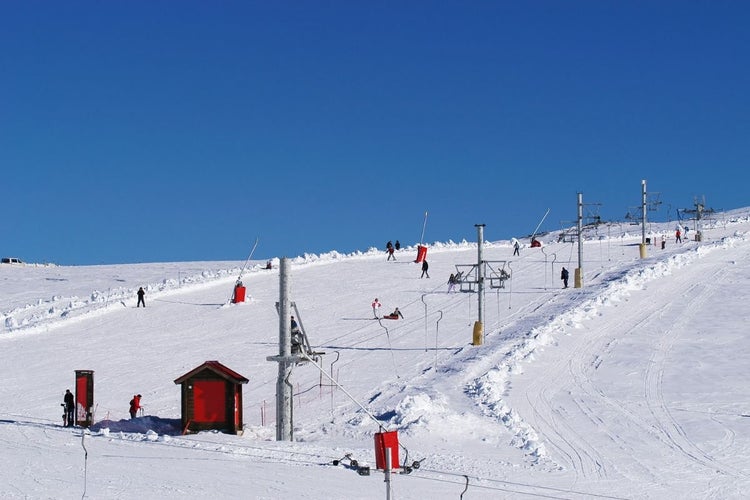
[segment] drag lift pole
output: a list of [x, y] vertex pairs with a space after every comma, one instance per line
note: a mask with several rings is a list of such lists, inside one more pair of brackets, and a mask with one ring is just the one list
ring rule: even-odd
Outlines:
[[532, 234], [532, 239], [534, 238], [537, 233], [538, 230], [543, 223], [550, 211], [549, 207], [546, 212], [542, 218], [539, 223], [536, 227]]
[[259, 237], [256, 237], [256, 238], [255, 242], [247, 259], [237, 278], [237, 282], [241, 282], [241, 277], [243, 274], [257, 247], [259, 241]]
[[427, 221], [428, 213], [429, 212], [425, 211], [424, 216], [423, 227], [420, 239], [420, 245], [422, 245], [424, 241], [424, 237], [426, 226]]

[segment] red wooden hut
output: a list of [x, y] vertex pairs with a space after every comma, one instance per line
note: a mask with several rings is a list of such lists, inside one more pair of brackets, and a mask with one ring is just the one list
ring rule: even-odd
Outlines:
[[207, 361], [175, 380], [175, 384], [181, 384], [181, 416], [183, 432], [196, 432], [206, 430], [217, 430], [237, 434], [241, 434], [243, 428], [242, 409], [242, 385], [250, 381], [217, 361]]

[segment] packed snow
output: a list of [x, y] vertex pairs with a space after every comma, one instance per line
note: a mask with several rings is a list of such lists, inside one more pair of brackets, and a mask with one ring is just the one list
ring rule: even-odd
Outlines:
[[[278, 354], [279, 258], [269, 271], [262, 261], [168, 263], [69, 267], [31, 264], [0, 264], [0, 340], [3, 356], [0, 419], [0, 498], [126, 498], [385, 499], [385, 473], [375, 468], [374, 433], [384, 430], [399, 432], [400, 466], [390, 481], [393, 499], [589, 498], [744, 498], [750, 486], [749, 342], [744, 324], [750, 285], [750, 208], [715, 214], [701, 221], [702, 241], [696, 241], [696, 220], [678, 222], [689, 228], [681, 243], [675, 241], [676, 221], [648, 224], [646, 258], [640, 258], [641, 226], [607, 223], [584, 229], [582, 287], [574, 287], [579, 247], [556, 233], [541, 235], [542, 248], [529, 248], [529, 238], [520, 238], [520, 256], [513, 256], [512, 240], [491, 241], [492, 225], [486, 227], [481, 257], [490, 265], [483, 298], [484, 334], [481, 345], [472, 345], [479, 300], [477, 284], [465, 283], [448, 293], [447, 276], [477, 263], [478, 240], [428, 243], [429, 278], [422, 278], [415, 244], [404, 247], [388, 262], [385, 246], [351, 254], [331, 253], [290, 258], [290, 294], [314, 350], [324, 352], [321, 363], [301, 363], [293, 368], [293, 441], [276, 441], [275, 392], [279, 366], [266, 358]], [[216, 360], [250, 380], [242, 388], [244, 430], [238, 435], [213, 431], [182, 433], [180, 387], [173, 381], [208, 360]], [[74, 389], [74, 370], [94, 370], [94, 414], [91, 428], [63, 428], [61, 403], [66, 388]], [[375, 320], [370, 303], [378, 297], [385, 315], [398, 306], [405, 319]], [[238, 277], [247, 288], [246, 301], [234, 304], [229, 300]], [[143, 415], [130, 419], [128, 400], [142, 393]], [[560, 274], [563, 265], [570, 271], [570, 287], [563, 290]], [[145, 308], [136, 308], [136, 290], [146, 289]]]

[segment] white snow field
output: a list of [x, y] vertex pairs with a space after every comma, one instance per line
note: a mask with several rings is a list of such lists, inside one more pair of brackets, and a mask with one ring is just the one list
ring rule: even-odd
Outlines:
[[[705, 219], [701, 242], [695, 241], [695, 220], [683, 243], [675, 243], [675, 222], [648, 225], [651, 242], [666, 238], [666, 248], [649, 244], [646, 258], [639, 258], [640, 226], [616, 224], [587, 229], [583, 252], [583, 287], [573, 287], [578, 247], [551, 234], [542, 236], [543, 248], [530, 248], [526, 237], [518, 257], [508, 241], [485, 241], [482, 258], [511, 274], [504, 287], [484, 289], [485, 338], [482, 345], [472, 346], [473, 326], [478, 314], [478, 293], [446, 290], [449, 273], [477, 261], [477, 240], [428, 244], [429, 278], [421, 278], [414, 245], [399, 251], [390, 263], [383, 248], [347, 255], [335, 253], [291, 258], [290, 291], [314, 350], [325, 352], [319, 369], [309, 362], [295, 366], [290, 379], [294, 386], [294, 442], [275, 441], [275, 394], [278, 365], [265, 359], [278, 353], [279, 260], [271, 271], [256, 262], [202, 262], [68, 267], [0, 264], [0, 350], [2, 354], [0, 393], [0, 498], [111, 499], [386, 499], [384, 473], [375, 469], [373, 435], [381, 429], [398, 431], [402, 469], [391, 480], [392, 499], [451, 499], [540, 498], [583, 499], [746, 498], [750, 487], [750, 341], [747, 330], [750, 290], [750, 209], [739, 209]], [[180, 388], [173, 381], [208, 360], [216, 360], [249, 379], [243, 390], [244, 431], [240, 436], [209, 431], [182, 435]], [[61, 405], [65, 388], [73, 388], [75, 370], [94, 370], [95, 425], [88, 429], [62, 427]], [[369, 303], [379, 297], [384, 314], [398, 306], [406, 319], [375, 321]], [[144, 415], [130, 421], [127, 403], [135, 392], [143, 395]], [[249, 295], [244, 303], [228, 304], [239, 272]], [[135, 308], [137, 287], [146, 287], [146, 308]], [[571, 270], [571, 287], [562, 290], [560, 267]], [[349, 464], [347, 455], [372, 471], [360, 476]], [[333, 386], [320, 370], [334, 378], [341, 387]], [[486, 226], [486, 240], [497, 229]]]

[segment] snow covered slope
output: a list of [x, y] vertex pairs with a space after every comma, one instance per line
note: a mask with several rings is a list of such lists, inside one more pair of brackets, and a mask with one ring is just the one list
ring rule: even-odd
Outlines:
[[[307, 498], [384, 498], [383, 474], [361, 475], [332, 461], [347, 456], [374, 466], [373, 434], [381, 428], [399, 431], [402, 461], [419, 467], [393, 478], [394, 498], [458, 498], [466, 487], [465, 498], [740, 498], [750, 485], [750, 426], [746, 360], [750, 345], [743, 330], [750, 286], [748, 209], [720, 215], [704, 232], [703, 242], [674, 243], [674, 223], [650, 225], [650, 239], [668, 238], [665, 250], [649, 245], [647, 259], [639, 258], [640, 227], [624, 225], [602, 226], [586, 231], [583, 288], [561, 289], [560, 270], [577, 268], [577, 248], [549, 234], [541, 249], [524, 246], [516, 257], [509, 242], [486, 242], [482, 257], [512, 275], [503, 288], [487, 288], [483, 303], [486, 335], [483, 346], [471, 346], [478, 294], [446, 291], [448, 274], [477, 260], [476, 242], [433, 244], [429, 247], [430, 278], [422, 278], [414, 247], [401, 250], [393, 263], [381, 249], [353, 254], [308, 255], [292, 259], [291, 294], [314, 348], [325, 353], [319, 369], [307, 363], [294, 367], [294, 442], [275, 442], [275, 388], [278, 366], [265, 358], [278, 352], [279, 269], [265, 270], [257, 262], [242, 275], [249, 294], [246, 303], [227, 304], [243, 262], [153, 264], [77, 267], [0, 265], [2, 368], [0, 434], [5, 449], [0, 467], [1, 498]], [[180, 389], [172, 381], [207, 360], [217, 360], [251, 380], [243, 389], [244, 434], [240, 436], [209, 433], [180, 436]], [[95, 370], [95, 426], [90, 430], [61, 428], [61, 402], [77, 368]], [[386, 313], [398, 306], [406, 319], [375, 321], [369, 305], [376, 296]], [[142, 393], [146, 416], [128, 420], [128, 402], [134, 393]], [[146, 287], [146, 308], [135, 308], [135, 289]], [[332, 385], [320, 370], [337, 380], [341, 388]]]

